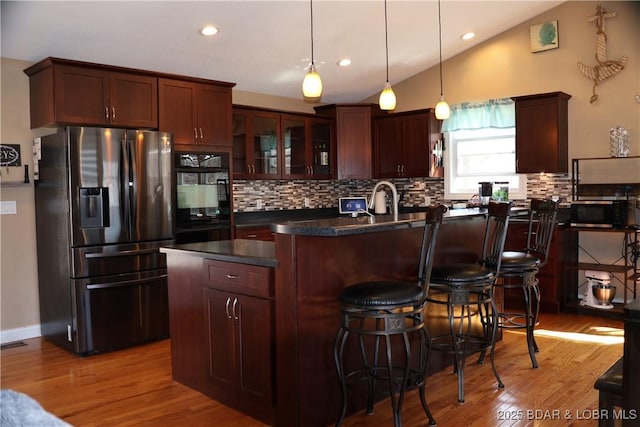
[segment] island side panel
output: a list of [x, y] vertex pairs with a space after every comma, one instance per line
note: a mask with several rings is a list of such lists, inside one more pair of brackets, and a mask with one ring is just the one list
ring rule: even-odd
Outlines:
[[207, 394], [208, 384], [208, 365], [207, 360], [208, 354], [206, 334], [204, 329], [202, 285], [203, 258], [189, 254], [182, 254], [170, 251], [167, 255], [169, 307], [172, 365], [172, 375], [173, 379], [203, 393]]
[[[361, 281], [380, 279], [416, 280], [419, 252], [423, 229], [419, 227], [399, 230], [334, 237], [295, 236], [276, 234], [276, 254], [280, 264], [276, 272], [276, 301], [278, 392], [278, 425], [291, 425], [318, 426], [330, 424], [336, 420], [341, 406], [341, 397], [333, 357], [333, 346], [340, 320], [338, 295], [345, 286]], [[447, 262], [476, 260], [480, 251], [484, 229], [485, 216], [458, 218], [447, 221], [442, 226], [436, 254], [439, 262]], [[350, 396], [350, 412], [364, 406], [364, 394], [352, 389]], [[346, 365], [358, 363], [357, 347], [353, 346], [346, 351]], [[451, 361], [439, 359], [431, 362], [431, 372], [441, 369]]]

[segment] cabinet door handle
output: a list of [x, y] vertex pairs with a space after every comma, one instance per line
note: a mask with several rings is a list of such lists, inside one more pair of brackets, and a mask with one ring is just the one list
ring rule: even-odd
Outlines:
[[405, 165], [403, 164], [401, 168], [401, 172], [403, 176], [405, 172]]
[[226, 301], [225, 307], [225, 311], [228, 319], [231, 319], [232, 317], [229, 310], [229, 305], [231, 301], [230, 297], [228, 297]]
[[200, 138], [201, 139], [203, 139], [203, 131], [201, 127], [199, 128]]
[[115, 107], [112, 107], [112, 120], [115, 120], [116, 118], [116, 112]]
[[234, 320], [238, 320], [239, 319], [237, 311], [238, 298], [234, 298], [232, 309], [233, 313]]
[[230, 274], [232, 273], [228, 274], [225, 276], [229, 279], [238, 279], [239, 277], [238, 275], [234, 274]]
[[105, 106], [105, 117], [108, 121], [109, 117], [109, 110], [107, 106]]
[[397, 175], [400, 175], [400, 166], [398, 163], [397, 168]]
[[197, 130], [194, 126], [193, 131], [194, 129], [194, 139], [197, 139], [198, 137]]

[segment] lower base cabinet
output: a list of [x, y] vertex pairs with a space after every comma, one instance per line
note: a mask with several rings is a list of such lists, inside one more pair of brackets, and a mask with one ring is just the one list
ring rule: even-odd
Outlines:
[[270, 425], [274, 425], [275, 413], [275, 367], [274, 274], [273, 268], [255, 265], [215, 260], [185, 253], [168, 252], [167, 257], [169, 280], [169, 305], [173, 379], [196, 390], [221, 403]]
[[204, 260], [204, 270], [203, 305], [208, 355], [208, 394], [212, 397], [260, 420], [270, 423], [273, 419], [274, 397], [274, 378], [273, 371], [274, 357], [273, 284], [272, 269], [265, 267], [212, 260]]

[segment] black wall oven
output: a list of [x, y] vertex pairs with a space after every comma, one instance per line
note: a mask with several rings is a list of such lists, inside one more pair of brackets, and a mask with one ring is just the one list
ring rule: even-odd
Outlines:
[[229, 153], [224, 153], [174, 152], [176, 181], [176, 243], [188, 243], [215, 240], [225, 240], [231, 238], [230, 220], [231, 210], [230, 178], [229, 169]]

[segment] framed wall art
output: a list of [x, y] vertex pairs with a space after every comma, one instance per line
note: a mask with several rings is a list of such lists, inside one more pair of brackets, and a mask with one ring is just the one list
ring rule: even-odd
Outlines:
[[544, 23], [530, 26], [530, 34], [531, 52], [538, 52], [559, 48], [558, 25], [558, 21], [549, 21]]

